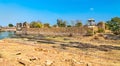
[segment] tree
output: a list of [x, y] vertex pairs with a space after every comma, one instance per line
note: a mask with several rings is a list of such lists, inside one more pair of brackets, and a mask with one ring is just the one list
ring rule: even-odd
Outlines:
[[106, 23], [109, 27], [110, 30], [114, 32], [113, 33], [118, 35], [119, 33], [120, 35], [120, 18], [119, 17], [115, 17], [113, 18], [109, 21], [106, 22]]
[[49, 28], [50, 26], [50, 24], [49, 23], [45, 23], [44, 26], [45, 27]]
[[60, 27], [61, 27], [62, 21], [63, 20], [57, 19], [57, 26]]
[[105, 25], [105, 29], [109, 30], [109, 26], [106, 22]]
[[71, 25], [67, 25], [67, 27], [73, 27]]
[[115, 22], [120, 23], [120, 18], [119, 17], [115, 17], [111, 19], [111, 22]]
[[34, 21], [30, 23], [30, 27], [33, 28], [42, 28], [43, 26], [43, 24], [41, 22], [37, 21], [38, 22]]
[[15, 25], [11, 24], [8, 24], [9, 27], [13, 27]]
[[77, 20], [75, 26], [75, 27], [79, 27], [82, 26], [82, 22], [79, 20]]
[[60, 27], [66, 27], [66, 21], [60, 20], [61, 19], [57, 19], [57, 26]]
[[66, 27], [66, 21], [62, 21], [64, 22], [61, 24], [61, 27]]
[[57, 25], [53, 25], [53, 27], [57, 27]]
[[75, 21], [71, 20], [71, 24], [73, 28], [75, 25]]
[[0, 25], [0, 32], [2, 29], [1, 30], [2, 26]]

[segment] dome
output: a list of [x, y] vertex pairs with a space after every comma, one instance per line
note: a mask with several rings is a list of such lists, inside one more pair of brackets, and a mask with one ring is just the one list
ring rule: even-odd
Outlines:
[[89, 18], [91, 19], [87, 19], [90, 20], [96, 20], [93, 18]]
[[88, 19], [88, 25], [90, 26], [94, 26], [95, 24], [95, 20], [93, 18], [89, 18], [91, 19]]

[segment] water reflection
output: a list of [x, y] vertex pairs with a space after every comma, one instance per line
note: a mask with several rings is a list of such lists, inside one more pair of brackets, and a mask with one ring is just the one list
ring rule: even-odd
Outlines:
[[9, 38], [13, 36], [14, 34], [14, 32], [0, 32], [0, 39]]

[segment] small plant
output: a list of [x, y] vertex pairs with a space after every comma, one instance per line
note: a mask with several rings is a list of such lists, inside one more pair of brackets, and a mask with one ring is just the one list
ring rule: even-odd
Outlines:
[[89, 30], [91, 29], [87, 30], [87, 36], [93, 36], [94, 34], [93, 30]]
[[102, 28], [99, 28], [98, 31], [98, 33], [104, 33], [106, 31]]

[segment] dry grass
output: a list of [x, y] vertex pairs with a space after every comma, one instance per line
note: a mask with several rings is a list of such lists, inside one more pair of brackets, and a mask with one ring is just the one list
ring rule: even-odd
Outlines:
[[2, 54], [0, 54], [0, 58], [3, 58]]
[[[108, 45], [120, 47], [120, 45], [115, 43], [115, 40], [114, 42], [109, 40], [100, 39], [100, 37], [97, 37], [97, 39], [95, 39], [93, 35], [93, 37], [48, 37], [46, 38], [49, 42], [50, 40], [55, 41], [55, 44], [40, 43], [32, 44], [31, 46], [31, 41], [29, 41], [22, 39], [6, 39], [1, 42], [0, 43], [0, 59], [2, 56], [3, 60], [0, 60], [0, 66], [5, 66], [6, 63], [8, 64], [6, 66], [20, 66], [24, 65], [33, 66], [37, 65], [40, 66], [120, 66], [120, 50], [114, 49], [113, 49], [109, 51], [102, 51], [98, 49], [95, 48], [99, 47], [101, 48], [100, 44], [101, 45], [107, 45], [108, 48]], [[21, 43], [17, 41], [22, 41]], [[68, 39], [70, 40], [65, 40]], [[23, 43], [25, 44], [20, 44]], [[108, 43], [109, 41], [109, 45]], [[27, 43], [24, 43], [25, 42]], [[91, 48], [92, 47], [94, 48]]]

